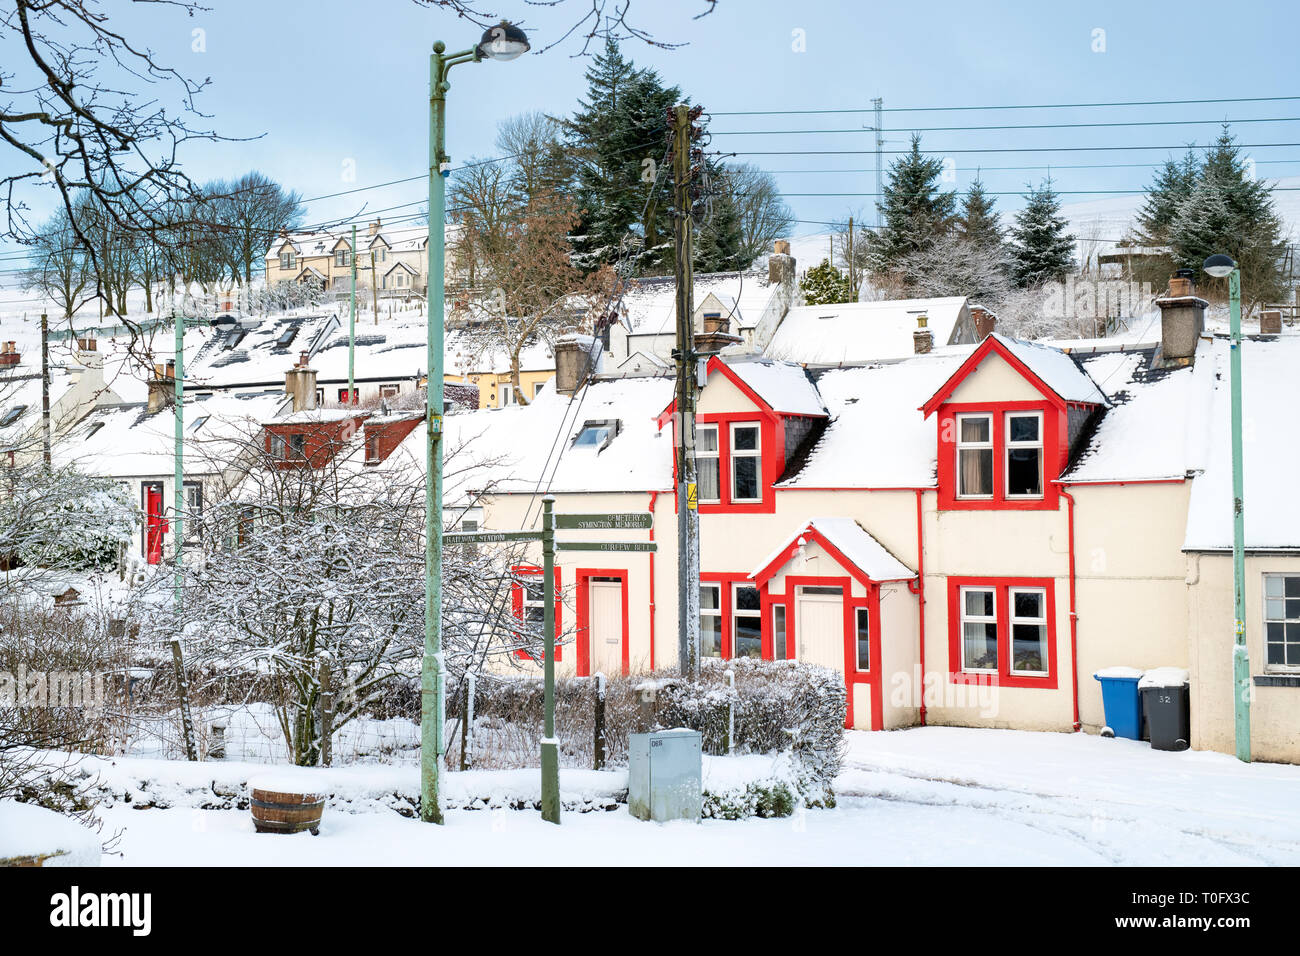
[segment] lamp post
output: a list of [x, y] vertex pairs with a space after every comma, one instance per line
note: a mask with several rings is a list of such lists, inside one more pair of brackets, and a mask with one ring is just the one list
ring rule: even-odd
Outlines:
[[477, 47], [447, 55], [443, 41], [435, 42], [430, 59], [429, 208], [427, 299], [427, 344], [425, 570], [425, 643], [421, 675], [421, 818], [426, 822], [443, 823], [438, 797], [440, 761], [445, 750], [444, 704], [445, 676], [441, 644], [442, 479], [443, 357], [444, 344], [445, 178], [450, 172], [450, 158], [445, 151], [445, 120], [449, 70], [457, 64], [488, 59], [511, 61], [530, 49], [524, 31], [504, 21], [485, 31]]
[[1251, 762], [1250, 703], [1250, 685], [1248, 651], [1245, 640], [1244, 493], [1243, 471], [1240, 272], [1235, 261], [1225, 254], [1214, 254], [1204, 261], [1203, 268], [1206, 273], [1217, 278], [1228, 277], [1230, 302], [1230, 369], [1233, 512], [1234, 630], [1233, 662], [1234, 674], [1234, 714], [1236, 754], [1244, 762]]

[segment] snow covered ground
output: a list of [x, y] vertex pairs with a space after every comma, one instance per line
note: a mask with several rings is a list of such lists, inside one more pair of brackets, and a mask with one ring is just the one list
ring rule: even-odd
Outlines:
[[[327, 811], [319, 837], [256, 835], [247, 811], [181, 808], [138, 810], [121, 803], [105, 811], [106, 832], [124, 829], [119, 856], [105, 856], [107, 865], [355, 865], [502, 864], [653, 865], [1004, 865], [1211, 865], [1300, 864], [1300, 816], [1294, 810], [1300, 767], [1263, 764], [1245, 765], [1228, 756], [1202, 752], [1163, 753], [1137, 742], [1088, 736], [954, 728], [928, 728], [889, 733], [850, 732], [848, 760], [837, 783], [838, 809], [805, 811], [786, 819], [658, 825], [636, 822], [624, 810], [566, 814], [561, 828], [543, 823], [535, 811], [450, 810], [445, 827], [431, 827], [386, 810], [346, 813]], [[355, 767], [349, 773], [384, 769]]]

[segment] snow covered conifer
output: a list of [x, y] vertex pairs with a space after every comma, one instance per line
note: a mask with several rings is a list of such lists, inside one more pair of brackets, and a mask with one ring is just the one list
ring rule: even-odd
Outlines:
[[1075, 237], [1067, 232], [1068, 224], [1061, 214], [1059, 198], [1048, 179], [1039, 186], [1030, 188], [1025, 207], [1016, 214], [1010, 237], [1013, 280], [1019, 287], [1029, 287], [1063, 278], [1075, 265]]
[[904, 256], [924, 249], [952, 228], [956, 209], [956, 194], [939, 188], [943, 166], [939, 159], [926, 156], [920, 151], [920, 135], [913, 135], [910, 151], [891, 164], [882, 202], [878, 204], [883, 226], [869, 240], [867, 254], [868, 269], [876, 279], [888, 278]]
[[809, 269], [799, 284], [806, 304], [811, 305], [834, 304], [853, 301], [848, 277], [832, 265], [828, 259], [823, 259], [819, 265]]

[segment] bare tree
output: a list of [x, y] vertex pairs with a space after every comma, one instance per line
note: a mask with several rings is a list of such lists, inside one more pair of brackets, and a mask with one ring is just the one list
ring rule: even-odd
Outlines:
[[33, 244], [32, 265], [24, 276], [24, 287], [38, 292], [57, 307], [65, 320], [70, 320], [77, 310], [98, 296], [88, 255], [76, 242], [67, 211], [60, 209], [37, 229]]
[[741, 250], [743, 261], [750, 263], [771, 250], [773, 241], [788, 234], [794, 221], [794, 215], [782, 198], [774, 176], [769, 172], [749, 164], [740, 163], [725, 166], [722, 178], [738, 218], [741, 230]]
[[283, 187], [259, 171], [254, 170], [227, 184], [221, 184], [208, 190], [214, 204], [216, 221], [226, 228], [221, 233], [226, 258], [233, 278], [251, 285], [255, 263], [260, 273], [267, 249], [282, 230], [291, 230], [301, 223], [303, 216], [300, 195]]

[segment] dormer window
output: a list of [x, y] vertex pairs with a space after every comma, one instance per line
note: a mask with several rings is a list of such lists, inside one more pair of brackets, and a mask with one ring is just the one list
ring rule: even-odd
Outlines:
[[731, 469], [731, 502], [757, 502], [762, 500], [761, 471], [761, 433], [759, 423], [732, 423], [730, 428], [731, 434], [730, 459]]
[[334, 259], [336, 267], [345, 267], [349, 265], [349, 251], [345, 248], [336, 249]]
[[720, 464], [718, 438], [718, 426], [714, 424], [702, 424], [697, 426], [696, 441], [696, 462], [698, 503], [720, 503]]
[[365, 445], [365, 461], [368, 463], [376, 463], [380, 460], [379, 437], [378, 433], [371, 433], [366, 436]]
[[295, 266], [295, 256], [293, 252], [289, 251], [283, 251], [279, 257], [281, 270], [292, 270]]

